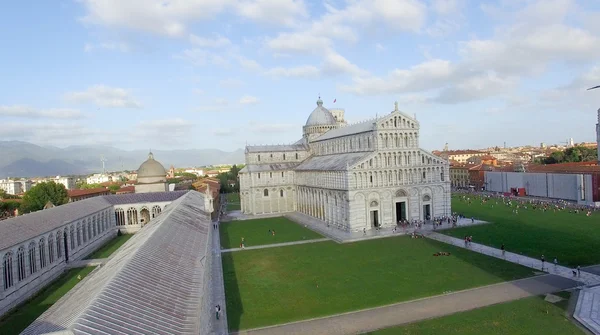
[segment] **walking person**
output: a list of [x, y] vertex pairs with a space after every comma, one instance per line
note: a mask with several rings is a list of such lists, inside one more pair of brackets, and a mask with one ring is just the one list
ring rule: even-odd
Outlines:
[[554, 265], [554, 267], [555, 271], [556, 271], [558, 263], [557, 258], [556, 256], [553, 261]]
[[215, 308], [216, 319], [219, 320], [220, 312], [220, 305], [216, 305]]
[[545, 265], [545, 257], [543, 254], [541, 257], [541, 263], [542, 265], [541, 270], [544, 271]]
[[505, 254], [505, 247], [504, 243], [502, 243], [501, 248], [502, 255], [504, 258]]
[[581, 276], [581, 272], [580, 269], [581, 269], [579, 265], [577, 267], [577, 274], [579, 278]]

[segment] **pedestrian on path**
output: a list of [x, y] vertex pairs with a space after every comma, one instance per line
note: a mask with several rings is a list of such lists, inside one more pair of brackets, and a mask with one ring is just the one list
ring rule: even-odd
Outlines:
[[504, 258], [505, 254], [505, 246], [503, 242], [501, 246], [502, 255]]
[[543, 254], [541, 257], [541, 263], [542, 265], [541, 270], [544, 271], [545, 265], [545, 257]]
[[577, 272], [579, 278], [581, 275], [580, 269], [581, 269], [579, 265], [577, 267]]
[[220, 309], [221, 311], [220, 305], [216, 305], [215, 307], [216, 319], [219, 320], [220, 314]]
[[363, 236], [366, 236], [366, 228], [363, 228]]
[[556, 270], [557, 269], [558, 261], [556, 256], [553, 261], [554, 265], [554, 269]]

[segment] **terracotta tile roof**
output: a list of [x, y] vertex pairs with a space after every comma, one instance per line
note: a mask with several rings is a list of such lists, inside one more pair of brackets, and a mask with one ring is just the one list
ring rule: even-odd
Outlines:
[[122, 187], [114, 192], [117, 194], [135, 193], [135, 186], [125, 186], [127, 187]]
[[108, 194], [110, 191], [106, 188], [101, 187], [103, 188], [84, 189], [80, 189], [70, 190], [67, 191], [69, 197], [76, 197], [88, 195], [101, 194]]

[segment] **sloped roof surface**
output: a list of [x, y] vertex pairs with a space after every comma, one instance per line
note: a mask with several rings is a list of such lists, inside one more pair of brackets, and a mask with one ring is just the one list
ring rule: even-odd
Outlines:
[[301, 151], [308, 150], [304, 144], [290, 144], [288, 145], [261, 145], [247, 146], [246, 149], [247, 152], [276, 152], [297, 151]]
[[207, 252], [210, 220], [204, 209], [204, 198], [202, 194], [192, 191], [171, 204], [164, 212], [132, 237], [105, 265], [61, 299], [27, 328], [22, 334], [41, 334], [56, 331], [65, 331], [77, 334], [197, 334], [200, 330], [202, 288], [205, 280], [204, 275], [205, 257], [212, 256]]
[[371, 119], [366, 121], [350, 125], [343, 127], [330, 130], [325, 133], [312, 141], [315, 142], [345, 136], [366, 132], [374, 130], [375, 119]]
[[249, 173], [259, 172], [272, 171], [287, 170], [291, 170], [295, 168], [295, 167], [299, 165], [299, 163], [275, 163], [273, 164], [247, 165], [239, 172], [245, 172], [243, 173], [251, 172]]
[[158, 202], [173, 201], [184, 195], [188, 190], [183, 191], [163, 192], [140, 193], [128, 194], [112, 195], [104, 196], [103, 198], [112, 205], [127, 204], [141, 203], [148, 202]]
[[351, 166], [372, 153], [373, 152], [358, 152], [356, 153], [351, 153], [317, 156], [310, 157], [294, 169], [297, 171], [308, 171], [315, 170], [319, 171], [326, 170], [346, 170], [347, 166]]

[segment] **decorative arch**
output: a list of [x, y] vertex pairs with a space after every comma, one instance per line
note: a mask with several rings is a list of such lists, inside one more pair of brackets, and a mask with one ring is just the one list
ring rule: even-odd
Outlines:
[[161, 209], [159, 205], [156, 205], [152, 207], [152, 218], [154, 218], [158, 216], [161, 212]]
[[40, 269], [41, 269], [45, 268], [47, 264], [46, 257], [45, 239], [42, 236], [39, 241], [38, 245], [40, 264]]
[[147, 207], [143, 207], [140, 212], [140, 217], [141, 215], [140, 222], [142, 225], [146, 224], [150, 222], [150, 212]]
[[268, 197], [269, 196], [269, 192], [268, 189], [265, 188], [263, 191], [263, 195], [264, 197]]
[[378, 207], [379, 205], [379, 203], [375, 200], [374, 200], [370, 202], [370, 207]]
[[431, 196], [427, 194], [423, 196], [422, 200], [425, 201], [431, 201]]
[[398, 190], [397, 190], [395, 194], [396, 197], [408, 197], [408, 192], [406, 190], [402, 189]]
[[138, 223], [138, 212], [136, 208], [135, 208], [132, 207], [127, 210], [127, 214], [128, 224], [131, 225], [137, 225]]
[[50, 234], [47, 239], [48, 239], [48, 245], [47, 243], [48, 251], [48, 256], [49, 264], [52, 264], [54, 261], [54, 239], [53, 234]]
[[117, 208], [115, 211], [116, 226], [124, 226], [126, 221], [125, 220], [125, 213], [123, 209], [122, 208]]
[[62, 230], [58, 230], [56, 233], [56, 243], [57, 259], [61, 259], [62, 257], [63, 251], [62, 253], [63, 246], [61, 242], [63, 237], [62, 232]]
[[20, 246], [17, 252], [17, 279], [19, 282], [24, 280], [26, 277], [25, 255], [25, 250], [24, 246]]
[[11, 250], [4, 255], [3, 260], [3, 269], [4, 289], [6, 290], [10, 288], [14, 285], [13, 270], [13, 254]]
[[30, 274], [34, 274], [37, 270], [36, 255], [36, 243], [32, 241], [29, 245], [28, 250], [29, 268], [29, 272]]

